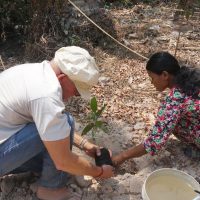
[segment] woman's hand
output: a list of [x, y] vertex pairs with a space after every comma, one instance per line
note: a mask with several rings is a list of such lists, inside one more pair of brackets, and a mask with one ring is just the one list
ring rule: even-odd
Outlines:
[[124, 162], [125, 162], [125, 160], [123, 156], [121, 155], [123, 154], [119, 154], [112, 157], [112, 159], [113, 165], [116, 167], [120, 165]]
[[142, 143], [138, 145], [130, 148], [124, 151], [119, 154], [112, 157], [112, 159], [114, 166], [116, 166], [120, 165], [127, 160], [133, 158], [139, 157], [145, 155], [147, 152], [144, 147], [143, 143]]

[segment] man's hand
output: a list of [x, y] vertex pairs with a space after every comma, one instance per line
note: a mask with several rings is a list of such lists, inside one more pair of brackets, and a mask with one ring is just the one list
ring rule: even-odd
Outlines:
[[100, 176], [96, 177], [93, 178], [100, 179], [106, 179], [114, 176], [114, 168], [112, 166], [108, 165], [103, 165], [101, 166], [102, 168], [102, 174]]
[[102, 165], [103, 171], [103, 173], [101, 177], [99, 178], [109, 178], [114, 176], [114, 168], [112, 166], [108, 165]]
[[96, 145], [91, 143], [87, 140], [85, 139], [77, 133], [75, 133], [74, 136], [74, 144], [79, 148], [85, 151], [89, 156], [94, 158], [96, 154], [97, 155], [100, 155], [100, 147], [99, 147]]
[[[104, 147], [100, 147], [96, 145], [91, 143], [88, 141], [87, 141], [84, 146], [83, 149], [86, 153], [88, 155], [93, 158], [95, 158], [95, 155], [100, 156], [101, 154], [101, 153], [100, 149]], [[112, 157], [112, 152], [109, 148], [108, 150], [110, 154], [110, 157]]]
[[[74, 136], [74, 144], [79, 148], [85, 151], [87, 155], [91, 156], [89, 157], [95, 158], [96, 154], [98, 156], [102, 155], [101, 154], [100, 148], [103, 148], [98, 146], [94, 144], [93, 144], [87, 140], [85, 139], [77, 133], [75, 133]], [[112, 156], [112, 154], [111, 150], [109, 150], [110, 154], [111, 158]]]
[[100, 147], [96, 145], [91, 143], [88, 141], [87, 141], [84, 146], [83, 149], [87, 155], [88, 155], [93, 158], [95, 158], [95, 155], [100, 155], [101, 154], [100, 149]]

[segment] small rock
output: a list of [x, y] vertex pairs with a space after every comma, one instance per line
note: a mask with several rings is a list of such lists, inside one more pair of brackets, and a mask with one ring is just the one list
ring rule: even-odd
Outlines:
[[160, 26], [158, 25], [154, 25], [149, 28], [151, 30], [160, 30]]
[[129, 85], [132, 84], [133, 80], [133, 77], [129, 77], [128, 82]]
[[92, 184], [91, 187], [91, 189], [97, 191], [99, 188], [99, 183], [95, 183], [97, 184]]
[[110, 80], [110, 77], [102, 77], [104, 76], [101, 77], [98, 79], [100, 83], [103, 83], [104, 84]]
[[70, 184], [70, 186], [72, 189], [76, 189], [78, 186], [75, 184]]
[[167, 42], [171, 39], [166, 36], [161, 36], [157, 38], [157, 40], [165, 42]]
[[92, 178], [88, 176], [75, 176], [75, 180], [79, 187], [80, 186], [82, 188], [83, 188], [87, 187], [92, 184]]
[[133, 33], [128, 35], [129, 39], [137, 39], [138, 37], [137, 33]]

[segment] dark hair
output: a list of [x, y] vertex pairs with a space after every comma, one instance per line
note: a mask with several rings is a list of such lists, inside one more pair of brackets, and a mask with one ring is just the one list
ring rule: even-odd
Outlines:
[[167, 52], [159, 52], [152, 55], [147, 63], [146, 68], [146, 70], [150, 71], [159, 75], [164, 71], [168, 72], [170, 74], [174, 75], [175, 79], [174, 80], [174, 84], [180, 88], [184, 93], [195, 98], [200, 98], [199, 94], [200, 88], [200, 68], [182, 66], [181, 68], [176, 58]]

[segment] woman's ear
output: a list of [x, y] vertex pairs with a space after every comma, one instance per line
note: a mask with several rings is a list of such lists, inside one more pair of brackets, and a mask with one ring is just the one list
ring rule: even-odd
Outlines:
[[162, 78], [163, 76], [164, 80], [168, 80], [169, 78], [169, 73], [167, 71], [163, 71], [162, 74]]

